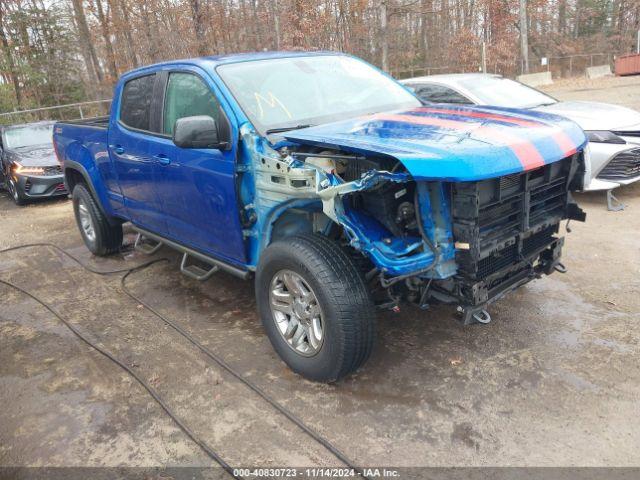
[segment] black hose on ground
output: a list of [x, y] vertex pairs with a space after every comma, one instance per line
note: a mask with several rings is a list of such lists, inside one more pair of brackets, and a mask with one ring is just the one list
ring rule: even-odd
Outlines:
[[287, 418], [318, 443], [324, 447], [343, 463], [363, 477], [367, 478], [359, 467], [356, 467], [349, 458], [319, 434], [309, 427], [300, 419], [270, 396], [259, 387], [244, 377], [220, 357], [199, 342], [180, 326], [170, 320], [144, 301], [130, 292], [126, 285], [126, 280], [129, 275], [145, 267], [140, 267], [127, 272], [121, 279], [121, 287], [124, 293], [134, 300], [146, 308], [169, 326], [175, 330], [206, 355], [235, 378], [246, 386], [268, 403], [276, 410]]
[[64, 255], [72, 260], [86, 270], [97, 275], [110, 275], [122, 273], [126, 273], [133, 269], [143, 267], [157, 262], [157, 260], [150, 261], [137, 266], [128, 268], [108, 271], [104, 271], [98, 270], [84, 263], [72, 254], [60, 247], [52, 243], [32, 243], [28, 244], [24, 244], [7, 248], [0, 250], [0, 254], [23, 249], [38, 247], [43, 247], [50, 248]]
[[[364, 478], [367, 478], [361, 469], [327, 440], [308, 426], [300, 419], [253, 383], [245, 378], [228, 364], [224, 360], [199, 342], [186, 331], [135, 295], [126, 286], [126, 278], [131, 274], [168, 259], [164, 258], [152, 260], [130, 268], [106, 271], [98, 270], [84, 263], [72, 254], [52, 243], [30, 243], [7, 248], [0, 250], [0, 254], [21, 249], [40, 247], [50, 248], [70, 258], [84, 269], [98, 275], [110, 275], [124, 273], [121, 279], [121, 287], [124, 293], [132, 299], [143, 306], [161, 320], [181, 335], [230, 374], [254, 392], [318, 443], [324, 447], [337, 458]], [[0, 279], [1, 283], [22, 293], [40, 304], [55, 316], [82, 341], [122, 368], [136, 380], [152, 397], [187, 436], [203, 450], [206, 454], [220, 465], [234, 478], [242, 478], [234, 475], [233, 470], [223, 459], [181, 421], [166, 404], [153, 388], [140, 377], [129, 367], [111, 354], [86, 338], [67, 320], [63, 317], [48, 304], [31, 293], [10, 282]]]
[[[153, 388], [130, 367], [118, 359], [109, 352], [91, 341], [78, 330], [66, 319], [47, 303], [33, 294], [22, 288], [8, 281], [0, 279], [0, 283], [13, 289], [34, 300], [56, 317], [62, 323], [77, 337], [83, 342], [120, 367], [138, 382], [149, 394], [184, 433], [206, 453], [211, 458], [227, 471], [234, 478], [242, 478], [235, 475], [232, 468], [214, 451], [201, 439], [183, 422], [179, 419], [166, 403]], [[144, 266], [151, 265], [151, 261]], [[153, 263], [160, 261], [156, 259]]]

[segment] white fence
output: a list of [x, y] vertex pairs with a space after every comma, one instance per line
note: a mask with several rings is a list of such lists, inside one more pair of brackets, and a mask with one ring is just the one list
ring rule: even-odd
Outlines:
[[[555, 56], [539, 58], [531, 55], [529, 73], [551, 72], [553, 78], [568, 78], [585, 75], [587, 68], [602, 65], [613, 65], [616, 54], [612, 53], [590, 53], [562, 56]], [[444, 73], [464, 73], [462, 69], [453, 65], [446, 65], [442, 66], [434, 65], [432, 66], [417, 66], [399, 69], [392, 68], [389, 73], [394, 77], [400, 79]], [[486, 67], [488, 73], [495, 73], [504, 75], [508, 77], [513, 77], [523, 73], [523, 65], [515, 64], [509, 72], [501, 71], [498, 65], [488, 63]], [[482, 72], [481, 56], [479, 54], [477, 66], [471, 69], [467, 68], [465, 71]]]
[[49, 107], [45, 107], [0, 113], [0, 124], [24, 123], [33, 121], [46, 120], [62, 120], [83, 119], [87, 117], [103, 115], [108, 114], [111, 100], [102, 100], [74, 103]]

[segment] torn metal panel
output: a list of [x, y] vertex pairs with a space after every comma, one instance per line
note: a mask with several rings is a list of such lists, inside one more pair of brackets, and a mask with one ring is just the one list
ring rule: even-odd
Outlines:
[[[347, 182], [319, 167], [301, 162], [290, 156], [283, 156], [247, 127], [241, 129], [248, 158], [252, 160], [239, 168], [241, 197], [245, 206], [245, 218], [251, 219], [244, 231], [249, 243], [249, 257], [253, 266], [257, 264], [259, 252], [271, 242], [275, 226], [281, 217], [295, 210], [298, 217], [292, 216], [284, 223], [289, 231], [295, 231], [296, 217], [301, 222], [317, 222], [316, 213], [321, 212], [344, 229], [352, 247], [366, 254], [380, 270], [389, 276], [402, 275], [423, 270], [431, 265], [435, 258], [434, 252], [425, 249], [422, 239], [416, 236], [399, 237], [390, 235], [384, 227], [365, 214], [347, 206], [342, 199], [349, 194], [374, 189], [385, 182], [404, 183], [412, 180], [410, 174], [371, 170], [359, 179]], [[305, 217], [304, 212], [313, 215]]]
[[[393, 236], [380, 224], [365, 214], [349, 207], [343, 200], [344, 196], [357, 192], [372, 189], [384, 182], [404, 183], [411, 180], [410, 174], [402, 173], [392, 173], [384, 171], [370, 171], [360, 179], [352, 182], [342, 183], [333, 175], [329, 174], [319, 184], [318, 195], [322, 198], [324, 214], [343, 226], [352, 247], [365, 253], [382, 272], [390, 276], [404, 275], [425, 270], [431, 267], [436, 258], [436, 253], [427, 248], [422, 238], [415, 236]], [[444, 259], [447, 263], [445, 268], [436, 268], [424, 276], [434, 276], [438, 278], [451, 275], [455, 271], [454, 252], [448, 212], [448, 205], [438, 185], [426, 187], [425, 193], [420, 195], [421, 214], [424, 219], [429, 219], [428, 234], [432, 235], [436, 245], [441, 242], [444, 249]], [[432, 219], [430, 211], [431, 196], [434, 197], [437, 212]]]

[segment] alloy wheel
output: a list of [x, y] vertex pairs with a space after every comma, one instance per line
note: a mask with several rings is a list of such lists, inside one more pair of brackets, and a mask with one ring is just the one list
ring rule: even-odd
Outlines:
[[278, 330], [289, 347], [302, 356], [312, 356], [318, 353], [322, 346], [324, 338], [323, 317], [322, 310], [315, 294], [306, 281], [298, 274], [290, 270], [281, 270], [275, 274], [271, 282], [269, 298], [272, 315]]
[[79, 200], [78, 207], [78, 212], [80, 224], [85, 236], [90, 242], [94, 242], [96, 237], [92, 218], [89, 211], [87, 206], [83, 200]]
[[7, 183], [8, 188], [9, 192], [14, 200], [14, 201], [18, 202], [19, 200], [19, 196], [17, 188], [13, 180], [9, 179]]

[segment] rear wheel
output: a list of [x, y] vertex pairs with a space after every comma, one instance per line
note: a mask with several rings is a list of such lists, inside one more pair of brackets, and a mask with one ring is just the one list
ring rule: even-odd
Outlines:
[[256, 295], [260, 316], [274, 349], [292, 370], [311, 380], [327, 382], [335, 381], [354, 371], [366, 361], [372, 351], [374, 336], [375, 310], [366, 286], [357, 268], [349, 256], [332, 241], [320, 235], [302, 235], [284, 239], [269, 246], [263, 253], [256, 275]]
[[73, 206], [77, 224], [85, 244], [92, 253], [99, 256], [105, 256], [119, 251], [122, 244], [123, 236], [122, 225], [111, 225], [84, 184], [80, 183], [73, 188]]

